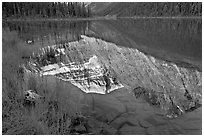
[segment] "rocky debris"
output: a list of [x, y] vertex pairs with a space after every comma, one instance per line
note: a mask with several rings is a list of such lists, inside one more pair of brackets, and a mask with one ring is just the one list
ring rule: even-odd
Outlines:
[[71, 125], [69, 126], [70, 130], [70, 133], [73, 134], [85, 134], [89, 133], [88, 129], [89, 125], [88, 126], [87, 118], [85, 116], [81, 115], [77, 115], [77, 117], [72, 118], [71, 121]]
[[28, 91], [24, 91], [24, 95], [26, 100], [32, 101], [36, 101], [42, 97], [35, 92], [37, 91], [31, 90], [26, 90]]
[[158, 94], [163, 94], [159, 92], [160, 93], [150, 90], [140, 87], [138, 87], [134, 89], [133, 92], [136, 98], [141, 98], [148, 102], [150, 104], [154, 106], [159, 106], [160, 104], [159, 100], [158, 99]]
[[24, 100], [23, 105], [26, 107], [35, 107], [35, 103], [38, 101], [40, 101], [38, 100], [42, 97], [35, 92], [37, 91], [31, 90], [27, 90], [25, 91], [24, 92]]

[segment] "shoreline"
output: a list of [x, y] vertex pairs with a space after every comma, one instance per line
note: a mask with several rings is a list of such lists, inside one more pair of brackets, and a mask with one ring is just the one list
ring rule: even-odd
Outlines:
[[9, 18], [7, 19], [1, 19], [4, 21], [77, 21], [92, 20], [98, 20], [101, 18], [33, 18], [35, 19], [27, 18], [22, 18], [18, 19], [12, 18], [14, 19]]
[[9, 21], [7, 22], [14, 21], [78, 21], [95, 20], [109, 20], [126, 19], [202, 19], [202, 17], [198, 16], [174, 16], [170, 17], [166, 16], [162, 17], [144, 17], [146, 16], [142, 17], [137, 16], [129, 17], [120, 17], [112, 16], [108, 17], [104, 16], [106, 17], [99, 17], [83, 18], [6, 18], [1, 20], [5, 21]]
[[132, 19], [202, 19], [202, 17], [196, 16], [195, 17], [191, 16], [182, 16], [184, 17], [180, 16], [176, 16], [172, 17], [174, 16], [170, 17], [166, 16], [164, 17], [119, 17], [117, 18], [121, 18], [125, 19], [123, 18]]

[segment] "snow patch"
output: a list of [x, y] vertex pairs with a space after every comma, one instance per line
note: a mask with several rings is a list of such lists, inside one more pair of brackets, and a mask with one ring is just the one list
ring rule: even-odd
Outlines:
[[[102, 65], [100, 64], [98, 59], [96, 55], [94, 55], [88, 60], [89, 61], [82, 64], [77, 64], [76, 62], [72, 62], [67, 64], [65, 64], [61, 62], [53, 64], [50, 64], [46, 66], [41, 67], [40, 74], [43, 75], [52, 75], [64, 81], [68, 81], [82, 90], [87, 93], [95, 93], [104, 94], [109, 93], [114, 90], [117, 89], [124, 87], [123, 85], [119, 83], [115, 84], [112, 79], [113, 78], [109, 77], [110, 81], [109, 83], [110, 89], [106, 89], [107, 80], [106, 82], [104, 79], [104, 69]], [[66, 53], [63, 50], [58, 49], [58, 52]], [[33, 66], [36, 67], [36, 65]]]

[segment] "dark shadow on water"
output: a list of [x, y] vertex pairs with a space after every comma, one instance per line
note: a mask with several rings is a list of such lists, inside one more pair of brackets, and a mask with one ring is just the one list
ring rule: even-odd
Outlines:
[[96, 37], [101, 38], [106, 41], [112, 42], [124, 47], [131, 48], [136, 48], [142, 52], [149, 55], [168, 61], [176, 63], [181, 66], [186, 67], [199, 69], [197, 70], [202, 71], [202, 19], [118, 19], [120, 20], [99, 21], [95, 21], [91, 22], [91, 26], [87, 35]]
[[11, 22], [3, 23], [3, 27], [8, 26], [12, 32], [13, 29], [18, 32], [19, 37], [29, 45], [43, 47], [50, 45], [61, 44], [66, 43], [72, 41], [76, 41], [81, 39], [81, 35], [86, 35], [91, 36], [102, 39], [106, 41], [115, 43], [119, 46], [130, 48], [135, 48], [144, 53], [158, 58], [166, 61], [173, 62], [182, 67], [186, 67], [202, 71], [202, 19], [181, 19], [119, 19], [115, 20], [81, 21], [55, 21], [15, 22]]
[[3, 24], [4, 27], [9, 27], [10, 31], [17, 31], [20, 39], [33, 46], [42, 46], [40, 47], [48, 46], [56, 44], [60, 44], [67, 43], [67, 42], [80, 40], [81, 38], [80, 36], [85, 34], [85, 32], [88, 28], [89, 24], [89, 21], [56, 21], [58, 22], [52, 21], [44, 21], [26, 22], [21, 21], [23, 22], [15, 21], [17, 22], [12, 21], [14, 22], [8, 22]]

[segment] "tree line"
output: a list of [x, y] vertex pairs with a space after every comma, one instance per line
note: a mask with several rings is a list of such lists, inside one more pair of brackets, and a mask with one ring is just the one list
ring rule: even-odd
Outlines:
[[91, 11], [89, 6], [82, 2], [3, 2], [2, 5], [2, 14], [4, 18], [9, 17], [52, 17], [90, 17], [91, 15]]
[[114, 15], [126, 17], [129, 16], [202, 16], [202, 3], [200, 2], [128, 2], [126, 3], [113, 3], [109, 5], [109, 6], [99, 13], [100, 14], [104, 16], [107, 15]]
[[141, 5], [135, 13], [137, 16], [137, 14], [141, 14], [155, 16], [155, 15], [158, 16], [201, 16], [202, 12], [202, 3], [194, 2], [160, 2], [156, 3], [141, 3]]

